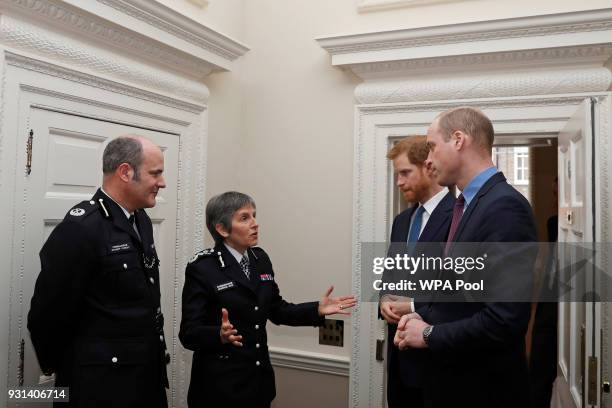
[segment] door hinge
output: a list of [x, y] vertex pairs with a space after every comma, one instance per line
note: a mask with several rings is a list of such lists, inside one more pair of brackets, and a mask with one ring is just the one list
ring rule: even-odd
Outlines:
[[26, 151], [27, 155], [26, 172], [27, 176], [31, 174], [32, 163], [33, 143], [33, 136], [34, 134], [32, 129], [31, 129], [28, 136], [27, 141]]
[[588, 374], [589, 377], [588, 382], [588, 393], [587, 397], [589, 405], [597, 405], [598, 395], [598, 389], [597, 385], [598, 379], [598, 361], [597, 357], [589, 357], [588, 366], [589, 373]]
[[18, 375], [18, 383], [19, 387], [22, 387], [24, 383], [24, 359], [25, 343], [24, 339], [21, 339], [19, 346], [19, 354]]

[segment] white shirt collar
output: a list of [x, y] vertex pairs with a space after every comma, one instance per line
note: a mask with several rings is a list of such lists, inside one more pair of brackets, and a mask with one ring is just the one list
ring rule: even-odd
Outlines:
[[432, 213], [448, 192], [449, 191], [447, 187], [444, 187], [441, 191], [437, 193], [433, 196], [426, 202], [423, 204], [421, 204], [424, 208], [428, 215], [431, 215]]
[[226, 247], [231, 254], [232, 254], [239, 264], [240, 264], [241, 260], [242, 260], [243, 256], [247, 258], [248, 261], [248, 255], [246, 250], [244, 254], [242, 254], [232, 247], [226, 243], [224, 242], [225, 247]]

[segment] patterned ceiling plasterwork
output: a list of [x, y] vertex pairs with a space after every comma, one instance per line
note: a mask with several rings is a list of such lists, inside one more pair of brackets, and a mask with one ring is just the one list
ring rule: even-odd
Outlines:
[[91, 47], [85, 42], [69, 38], [22, 21], [17, 20], [4, 15], [0, 27], [0, 43], [6, 46], [45, 58], [70, 67], [76, 66], [121, 82], [128, 82], [135, 85], [143, 85], [147, 88], [200, 103], [206, 103], [209, 96], [209, 89], [202, 83], [165, 70], [159, 69], [108, 50]]
[[[196, 78], [202, 78], [207, 75], [214, 69], [227, 69], [233, 60], [245, 53], [248, 48], [183, 16], [192, 26], [189, 31], [180, 27], [176, 15], [172, 21], [164, 22], [154, 14], [150, 5], [159, 3], [142, 2], [150, 6], [146, 10], [136, 7], [136, 0], [122, 1], [100, 0], [100, 4], [107, 3], [125, 14], [126, 21], [110, 21], [60, 0], [6, 0], [0, 7], [15, 11], [29, 19], [33, 18], [51, 25], [61, 31], [68, 31], [79, 34], [84, 38], [92, 39], [155, 63]], [[141, 20], [152, 26], [159, 27], [163, 24], [164, 31], [173, 34], [176, 38], [189, 42], [214, 55], [210, 60], [187, 52], [175, 46], [173, 42], [163, 42], [158, 38], [153, 38], [133, 31], [127, 19], [136, 16]], [[195, 28], [200, 28], [201, 32], [197, 33]], [[81, 3], [85, 6], [90, 3]]]
[[[424, 28], [398, 30], [323, 38], [318, 39], [322, 47], [326, 49], [332, 55], [366, 51], [370, 51], [464, 43], [488, 41], [494, 40], [569, 34], [612, 30], [611, 10], [604, 14], [595, 12], [570, 13], [482, 22], [457, 24]], [[572, 13], [576, 17], [577, 22], [566, 22], [572, 18]]]
[[151, 7], [152, 3], [149, 1], [137, 0], [97, 0], [98, 2], [114, 8], [122, 12], [176, 36], [190, 43], [203, 48], [213, 53], [233, 61], [244, 54], [248, 49], [247, 47], [234, 41], [230, 40], [226, 37], [218, 33], [201, 25], [192, 23], [188, 19], [178, 23], [176, 13], [164, 8], [160, 13], [161, 6], [157, 4], [156, 8]]
[[468, 0], [358, 0], [357, 5], [357, 9], [360, 13], [377, 11], [408, 7], [427, 5], [439, 3], [447, 3], [461, 1], [470, 1]]
[[612, 56], [612, 8], [599, 10], [440, 26], [427, 28], [338, 36], [318, 39], [320, 45], [330, 53], [332, 65], [349, 70], [365, 81], [354, 89], [357, 103], [368, 104], [521, 96], [583, 92], [599, 92], [608, 90], [612, 81], [609, 66], [604, 65]]

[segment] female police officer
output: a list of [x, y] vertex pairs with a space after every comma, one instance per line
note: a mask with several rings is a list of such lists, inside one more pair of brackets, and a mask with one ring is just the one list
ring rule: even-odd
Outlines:
[[227, 404], [239, 404], [244, 407], [268, 407], [275, 396], [275, 381], [267, 347], [266, 323], [269, 318], [273, 323], [295, 326], [322, 325], [325, 316], [336, 313], [350, 314], [345, 310], [357, 304], [354, 296], [330, 297], [333, 287], [329, 288], [319, 302], [291, 304], [281, 298], [269, 257], [263, 249], [256, 247], [258, 236], [255, 204], [251, 197], [238, 192], [227, 192], [211, 198], [206, 208], [206, 218], [207, 228], [215, 239], [215, 248], [202, 251], [196, 254], [188, 264], [183, 292], [182, 317], [179, 339], [186, 348], [194, 351], [191, 379], [188, 395], [189, 407], [217, 407]]

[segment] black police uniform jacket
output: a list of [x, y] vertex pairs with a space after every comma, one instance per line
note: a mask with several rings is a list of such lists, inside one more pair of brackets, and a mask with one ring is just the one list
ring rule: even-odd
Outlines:
[[[188, 407], [216, 407], [224, 405], [241, 404], [236, 406], [265, 406], [275, 398], [275, 381], [267, 346], [266, 323], [268, 319], [277, 325], [304, 326], [318, 326], [323, 324], [325, 318], [318, 316], [318, 302], [292, 304], [283, 300], [275, 281], [271, 261], [263, 249], [255, 247], [248, 250], [250, 279], [246, 276], [235, 258], [222, 243], [213, 248], [197, 253], [187, 267], [182, 300], [182, 317], [179, 338], [184, 347], [194, 351], [191, 379], [188, 395]], [[242, 337], [243, 348], [222, 343], [220, 339], [221, 308], [227, 308], [230, 322]]]
[[63, 220], [53, 231], [40, 252], [41, 272], [37, 279], [28, 319], [28, 327], [41, 369], [47, 373], [56, 372], [56, 387], [70, 387], [70, 404], [57, 404], [62, 407], [114, 407], [167, 407], [165, 388], [167, 384], [163, 320], [160, 311], [159, 263], [154, 246], [151, 220], [143, 210], [136, 211], [135, 218], [140, 238], [119, 206], [99, 189], [90, 201], [85, 201], [72, 208]]

